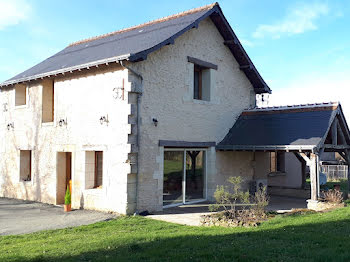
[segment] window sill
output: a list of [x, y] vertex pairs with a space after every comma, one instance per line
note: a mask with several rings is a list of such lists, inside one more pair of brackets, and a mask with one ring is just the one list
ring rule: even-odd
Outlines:
[[23, 109], [28, 107], [27, 104], [23, 104], [25, 105], [19, 105], [15, 106], [15, 109]]
[[92, 188], [86, 189], [85, 188], [84, 193], [91, 194], [98, 194], [102, 193], [102, 189], [104, 188], [100, 187], [102, 188]]
[[278, 172], [271, 172], [267, 175], [270, 177], [282, 176], [286, 176], [286, 172], [276, 171]]
[[28, 184], [32, 184], [32, 180], [26, 180], [28, 181], [24, 180], [20, 180], [21, 183]]
[[213, 104], [211, 101], [201, 100], [196, 99], [192, 99], [192, 102], [196, 104], [210, 105]]
[[40, 124], [44, 127], [45, 126], [54, 126], [54, 122], [53, 121], [51, 122], [43, 122]]

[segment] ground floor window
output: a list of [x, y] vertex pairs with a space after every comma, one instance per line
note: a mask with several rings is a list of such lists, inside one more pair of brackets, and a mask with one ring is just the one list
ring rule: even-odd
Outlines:
[[103, 183], [103, 151], [86, 151], [85, 172], [85, 188], [88, 189], [97, 188], [101, 188]]
[[23, 181], [31, 181], [32, 177], [31, 166], [32, 168], [32, 151], [30, 150], [21, 150], [20, 153], [20, 180]]
[[206, 159], [205, 150], [186, 149], [180, 150], [176, 150], [166, 149], [164, 153], [164, 166], [163, 189], [163, 205], [165, 206], [196, 201], [205, 199], [205, 173]]
[[95, 151], [95, 180], [94, 187], [97, 188], [102, 187], [103, 179], [103, 152], [101, 151]]
[[270, 172], [285, 172], [285, 152], [282, 152], [279, 151], [275, 152], [270, 152]]

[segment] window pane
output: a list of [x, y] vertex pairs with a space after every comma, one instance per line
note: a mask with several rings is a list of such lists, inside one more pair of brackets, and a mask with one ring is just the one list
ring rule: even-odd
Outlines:
[[277, 155], [277, 171], [284, 172], [285, 172], [285, 153], [283, 152], [278, 152]]
[[20, 85], [22, 84], [18, 85], [17, 85], [15, 89], [15, 106], [25, 105], [26, 103], [26, 85]]
[[274, 172], [278, 171], [276, 169], [276, 154], [275, 152], [271, 152], [270, 155], [270, 172]]
[[186, 201], [192, 201], [202, 199], [204, 198], [204, 151], [187, 151], [186, 158]]
[[197, 71], [195, 66], [194, 77], [194, 99], [199, 99], [199, 80], [200, 74], [199, 70], [198, 69]]
[[103, 152], [99, 151], [96, 151], [95, 154], [95, 187], [99, 187], [102, 186], [103, 172]]
[[163, 204], [164, 206], [172, 204], [181, 203], [183, 202], [182, 184], [183, 180], [183, 162], [184, 152], [178, 151], [164, 151], [164, 162], [163, 197]]
[[20, 180], [25, 181], [31, 181], [31, 151], [29, 150], [21, 150], [20, 153]]

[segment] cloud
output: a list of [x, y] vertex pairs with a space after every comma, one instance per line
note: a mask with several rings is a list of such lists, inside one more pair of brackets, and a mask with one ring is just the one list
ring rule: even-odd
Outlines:
[[27, 1], [25, 0], [0, 0], [0, 30], [2, 30], [10, 26], [12, 26], [20, 23], [28, 18], [31, 12], [31, 7]]
[[254, 38], [262, 38], [266, 37], [279, 38], [283, 35], [291, 35], [300, 34], [309, 31], [317, 29], [316, 20], [323, 16], [328, 14], [329, 8], [327, 4], [323, 3], [313, 3], [311, 4], [305, 4], [296, 7], [290, 10], [285, 18], [273, 24], [268, 25], [268, 24], [259, 25], [253, 35]]
[[303, 76], [296, 79], [285, 87], [277, 89], [278, 88], [273, 89], [273, 93], [268, 98], [268, 106], [288, 105], [313, 103], [328, 102], [341, 102], [345, 114], [348, 120], [350, 117], [350, 102], [348, 98], [350, 95], [350, 70], [340, 71], [342, 72], [316, 73], [311, 73], [308, 75]]

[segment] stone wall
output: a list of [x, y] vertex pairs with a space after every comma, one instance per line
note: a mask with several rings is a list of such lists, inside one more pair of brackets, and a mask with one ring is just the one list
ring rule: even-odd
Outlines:
[[[168, 45], [149, 55], [145, 61], [130, 65], [143, 76], [143, 94], [141, 98], [141, 130], [139, 159], [140, 163], [138, 189], [138, 210], [162, 210], [163, 176], [163, 148], [158, 146], [159, 140], [175, 140], [180, 141], [203, 142], [211, 141], [218, 142], [225, 136], [243, 109], [255, 106], [255, 94], [252, 86], [243, 72], [239, 69], [239, 65], [227, 47], [223, 44], [224, 40], [210, 19], [202, 20], [197, 29], [193, 28], [175, 40], [174, 45]], [[250, 176], [249, 162], [244, 158], [250, 154], [237, 155], [236, 160], [228, 159], [224, 153], [216, 153], [214, 148], [209, 148], [207, 154], [207, 164], [208, 192], [211, 196], [217, 180], [225, 180], [232, 167], [222, 164], [225, 160], [239, 164], [234, 174], [246, 174]], [[187, 55], [218, 65], [218, 69], [213, 71], [213, 80], [215, 84], [210, 92], [210, 101], [201, 101], [193, 99], [194, 64], [187, 62]], [[158, 126], [154, 125], [152, 118], [158, 119]]]
[[[58, 152], [72, 152], [72, 208], [84, 207], [88, 209], [109, 210], [126, 214], [127, 202], [127, 176], [130, 172], [130, 165], [128, 161], [131, 145], [128, 140], [128, 136], [131, 132], [131, 126], [128, 119], [131, 112], [128, 94], [132, 87], [128, 79], [129, 75], [128, 71], [116, 64], [71, 74], [62, 75], [54, 78], [54, 121], [42, 123], [43, 113], [42, 107], [43, 81], [33, 81], [28, 84], [27, 93], [27, 104], [22, 106], [15, 106], [15, 87], [4, 88], [1, 93], [1, 106], [7, 103], [7, 110], [1, 109], [1, 123], [0, 132], [4, 138], [0, 145], [0, 196], [32, 200], [56, 204], [57, 196], [63, 193], [56, 188], [57, 182]], [[86, 170], [86, 152], [103, 151], [103, 185], [101, 189], [91, 189], [91, 181], [86, 179], [88, 174], [92, 170]], [[20, 181], [19, 174], [19, 160], [20, 150], [32, 150], [32, 181]], [[14, 129], [7, 130], [7, 123], [14, 123]], [[109, 122], [100, 123], [101, 116], [105, 116]], [[123, 80], [125, 89], [123, 90]]]

